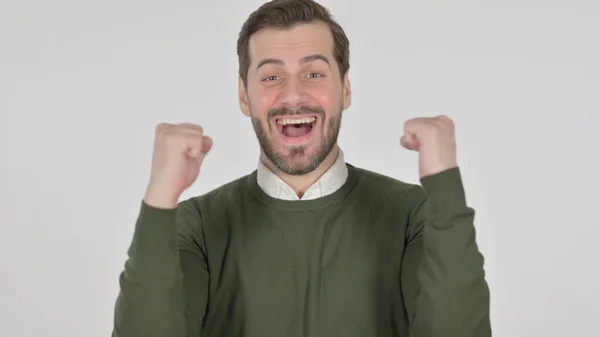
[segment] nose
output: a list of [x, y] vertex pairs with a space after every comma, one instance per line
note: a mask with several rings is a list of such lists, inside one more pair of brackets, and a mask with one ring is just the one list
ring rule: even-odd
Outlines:
[[301, 80], [292, 77], [287, 79], [283, 84], [279, 97], [280, 104], [285, 107], [290, 109], [294, 109], [302, 106], [307, 103], [307, 94], [304, 86]]

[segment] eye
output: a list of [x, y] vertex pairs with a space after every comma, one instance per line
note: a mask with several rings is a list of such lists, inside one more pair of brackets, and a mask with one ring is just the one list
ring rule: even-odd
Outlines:
[[311, 73], [307, 76], [310, 78], [319, 78], [323, 77], [323, 75], [319, 73]]
[[268, 76], [264, 78], [263, 79], [264, 82], [273, 81], [277, 80], [278, 78], [278, 76], [274, 76], [275, 75], [271, 76]]

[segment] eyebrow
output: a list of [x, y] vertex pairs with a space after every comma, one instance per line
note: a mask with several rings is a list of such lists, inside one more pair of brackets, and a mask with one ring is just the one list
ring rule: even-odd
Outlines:
[[[315, 54], [307, 56], [306, 56], [302, 58], [299, 62], [300, 64], [304, 64], [317, 60], [321, 60], [325, 62], [330, 66], [330, 62], [328, 58], [326, 56], [319, 54]], [[282, 61], [283, 60], [271, 58], [267, 58], [260, 61], [257, 66], [256, 69], [257, 70], [262, 66], [268, 64], [278, 65], [282, 65], [286, 64]]]

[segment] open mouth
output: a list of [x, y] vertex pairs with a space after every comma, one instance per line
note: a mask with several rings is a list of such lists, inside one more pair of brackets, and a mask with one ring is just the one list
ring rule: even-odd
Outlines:
[[313, 129], [316, 124], [317, 120], [316, 116], [308, 116], [304, 117], [282, 117], [276, 119], [276, 126], [280, 134], [282, 134], [286, 138], [299, 140], [305, 138], [310, 135]]

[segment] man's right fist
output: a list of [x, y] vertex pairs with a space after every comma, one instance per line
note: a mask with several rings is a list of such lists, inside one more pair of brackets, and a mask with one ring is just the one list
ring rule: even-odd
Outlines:
[[156, 128], [150, 181], [144, 199], [145, 203], [153, 207], [167, 209], [175, 209], [181, 195], [196, 179], [199, 173], [201, 164], [205, 156], [210, 150], [212, 146], [212, 138], [204, 136], [202, 127], [191, 124], [171, 124], [161, 123]]

